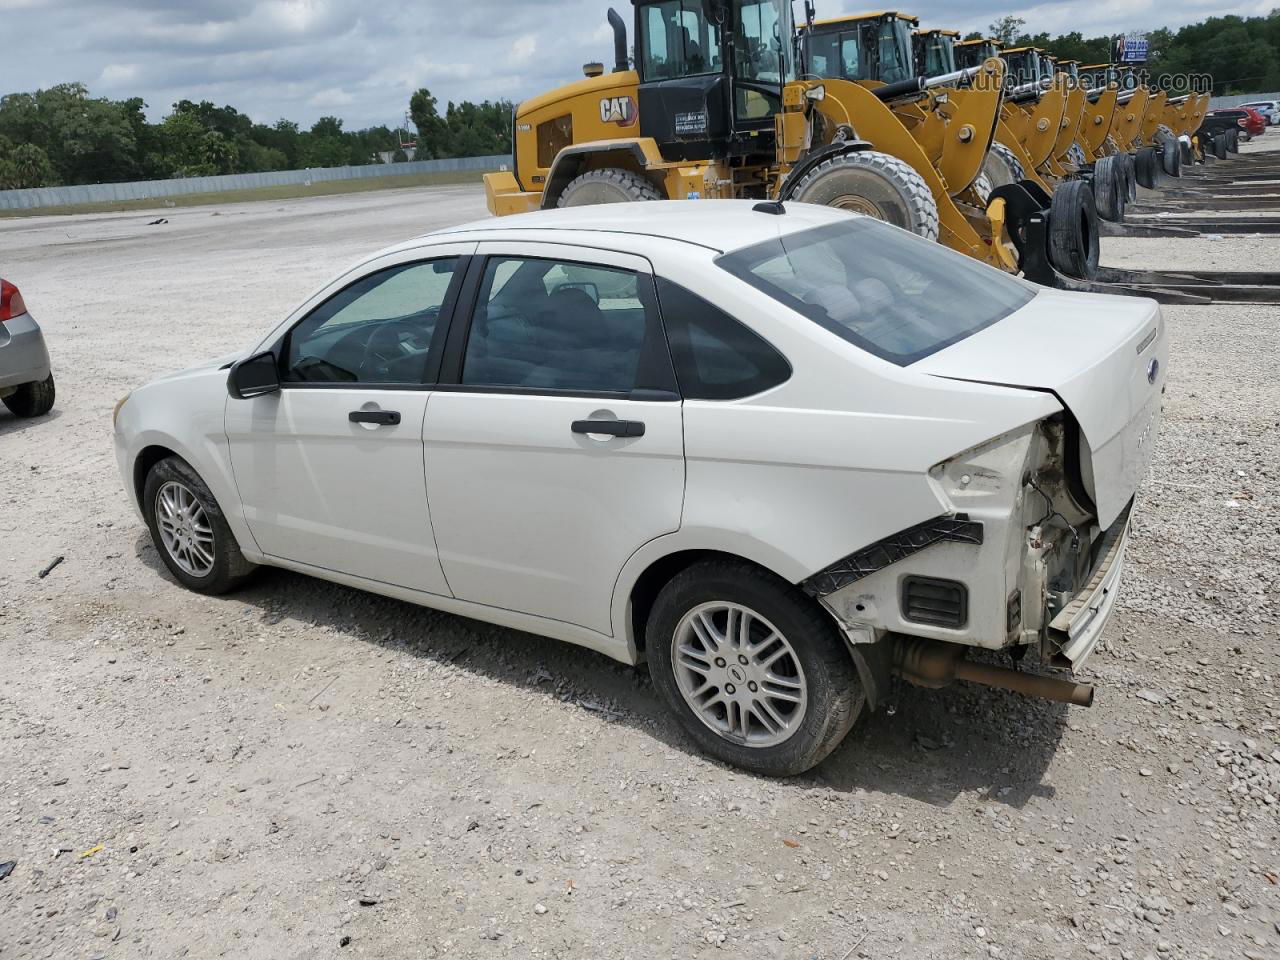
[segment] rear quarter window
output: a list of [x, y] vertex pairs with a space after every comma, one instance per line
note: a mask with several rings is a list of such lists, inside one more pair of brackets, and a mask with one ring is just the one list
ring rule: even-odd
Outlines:
[[784, 382], [792, 375], [789, 363], [773, 346], [740, 322], [702, 298], [676, 283], [660, 277], [656, 279], [660, 310], [681, 395], [687, 399], [722, 400], [739, 399], [763, 392]]
[[985, 265], [900, 229], [867, 217], [852, 218], [790, 234], [717, 257], [716, 265], [847, 341], [876, 356], [901, 366], [912, 364], [997, 322], [1034, 299], [1034, 288]]

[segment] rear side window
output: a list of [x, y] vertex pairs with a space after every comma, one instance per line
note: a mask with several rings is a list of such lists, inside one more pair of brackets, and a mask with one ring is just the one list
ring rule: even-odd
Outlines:
[[901, 366], [912, 364], [995, 323], [1031, 301], [1035, 291], [999, 271], [898, 228], [867, 217], [853, 218], [787, 235], [718, 257], [716, 263], [723, 269], [867, 352]]
[[726, 400], [737, 399], [757, 394], [783, 383], [790, 377], [791, 369], [785, 358], [767, 342], [739, 322], [697, 295], [669, 280], [656, 278], [660, 307], [681, 394], [685, 399]]

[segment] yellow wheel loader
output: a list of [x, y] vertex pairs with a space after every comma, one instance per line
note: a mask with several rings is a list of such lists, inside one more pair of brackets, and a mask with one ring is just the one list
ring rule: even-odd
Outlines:
[[[734, 198], [823, 203], [876, 216], [996, 266], [1048, 284], [1091, 275], [1097, 263], [1097, 240], [1078, 210], [1051, 229], [1048, 196], [1031, 185], [1014, 184], [993, 193], [987, 206], [961, 208], [950, 191], [964, 189], [978, 176], [1002, 93], [1002, 64], [995, 59], [968, 73], [973, 95], [934, 104], [930, 88], [955, 85], [959, 78], [940, 78], [945, 84], [913, 75], [909, 33], [888, 22], [858, 52], [881, 59], [899, 58], [903, 79], [873, 89], [838, 76], [801, 76], [795, 65], [795, 29], [788, 0], [634, 0], [635, 64], [629, 62], [626, 24], [615, 11], [608, 12], [614, 35], [614, 69], [588, 63], [584, 79], [519, 104], [514, 116], [513, 169], [484, 177], [489, 210], [499, 215], [543, 208], [615, 201]], [[914, 132], [900, 118], [904, 113], [919, 121]]]

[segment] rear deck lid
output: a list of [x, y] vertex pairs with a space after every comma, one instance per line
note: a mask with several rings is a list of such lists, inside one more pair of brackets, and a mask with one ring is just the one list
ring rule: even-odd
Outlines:
[[1108, 528], [1130, 501], [1148, 468], [1156, 434], [1167, 367], [1167, 344], [1162, 315], [1156, 302], [1144, 299], [1042, 290], [1029, 304], [993, 325], [911, 366], [912, 370], [939, 377], [1053, 392], [1076, 419], [1089, 453], [1083, 465], [1084, 481], [1096, 504], [1101, 525]]

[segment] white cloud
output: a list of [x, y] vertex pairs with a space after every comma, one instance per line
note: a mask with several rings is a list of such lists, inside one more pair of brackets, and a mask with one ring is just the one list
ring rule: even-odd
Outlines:
[[[5, 47], [2, 93], [78, 80], [104, 96], [145, 98], [152, 118], [163, 116], [174, 102], [183, 98], [228, 103], [264, 122], [284, 116], [308, 126], [325, 112], [342, 116], [348, 129], [400, 120], [414, 88], [428, 86], [440, 101], [526, 98], [579, 78], [584, 61], [612, 62], [612, 34], [604, 18], [611, 3], [630, 21], [631, 5], [624, 0], [359, 0], [0, 0], [6, 35], [22, 39]], [[983, 0], [960, 4], [938, 0], [918, 0], [909, 7], [927, 25], [979, 31], [1007, 12], [1025, 18], [1031, 31], [1082, 31], [1087, 37], [1134, 28], [1175, 27], [1210, 15], [1267, 13], [1279, 0], [1233, 3], [1216, 0], [1113, 0], [1106, 4], [1088, 4], [1080, 0], [1043, 0], [1019, 5]], [[867, 9], [866, 0], [818, 0], [819, 16]]]

